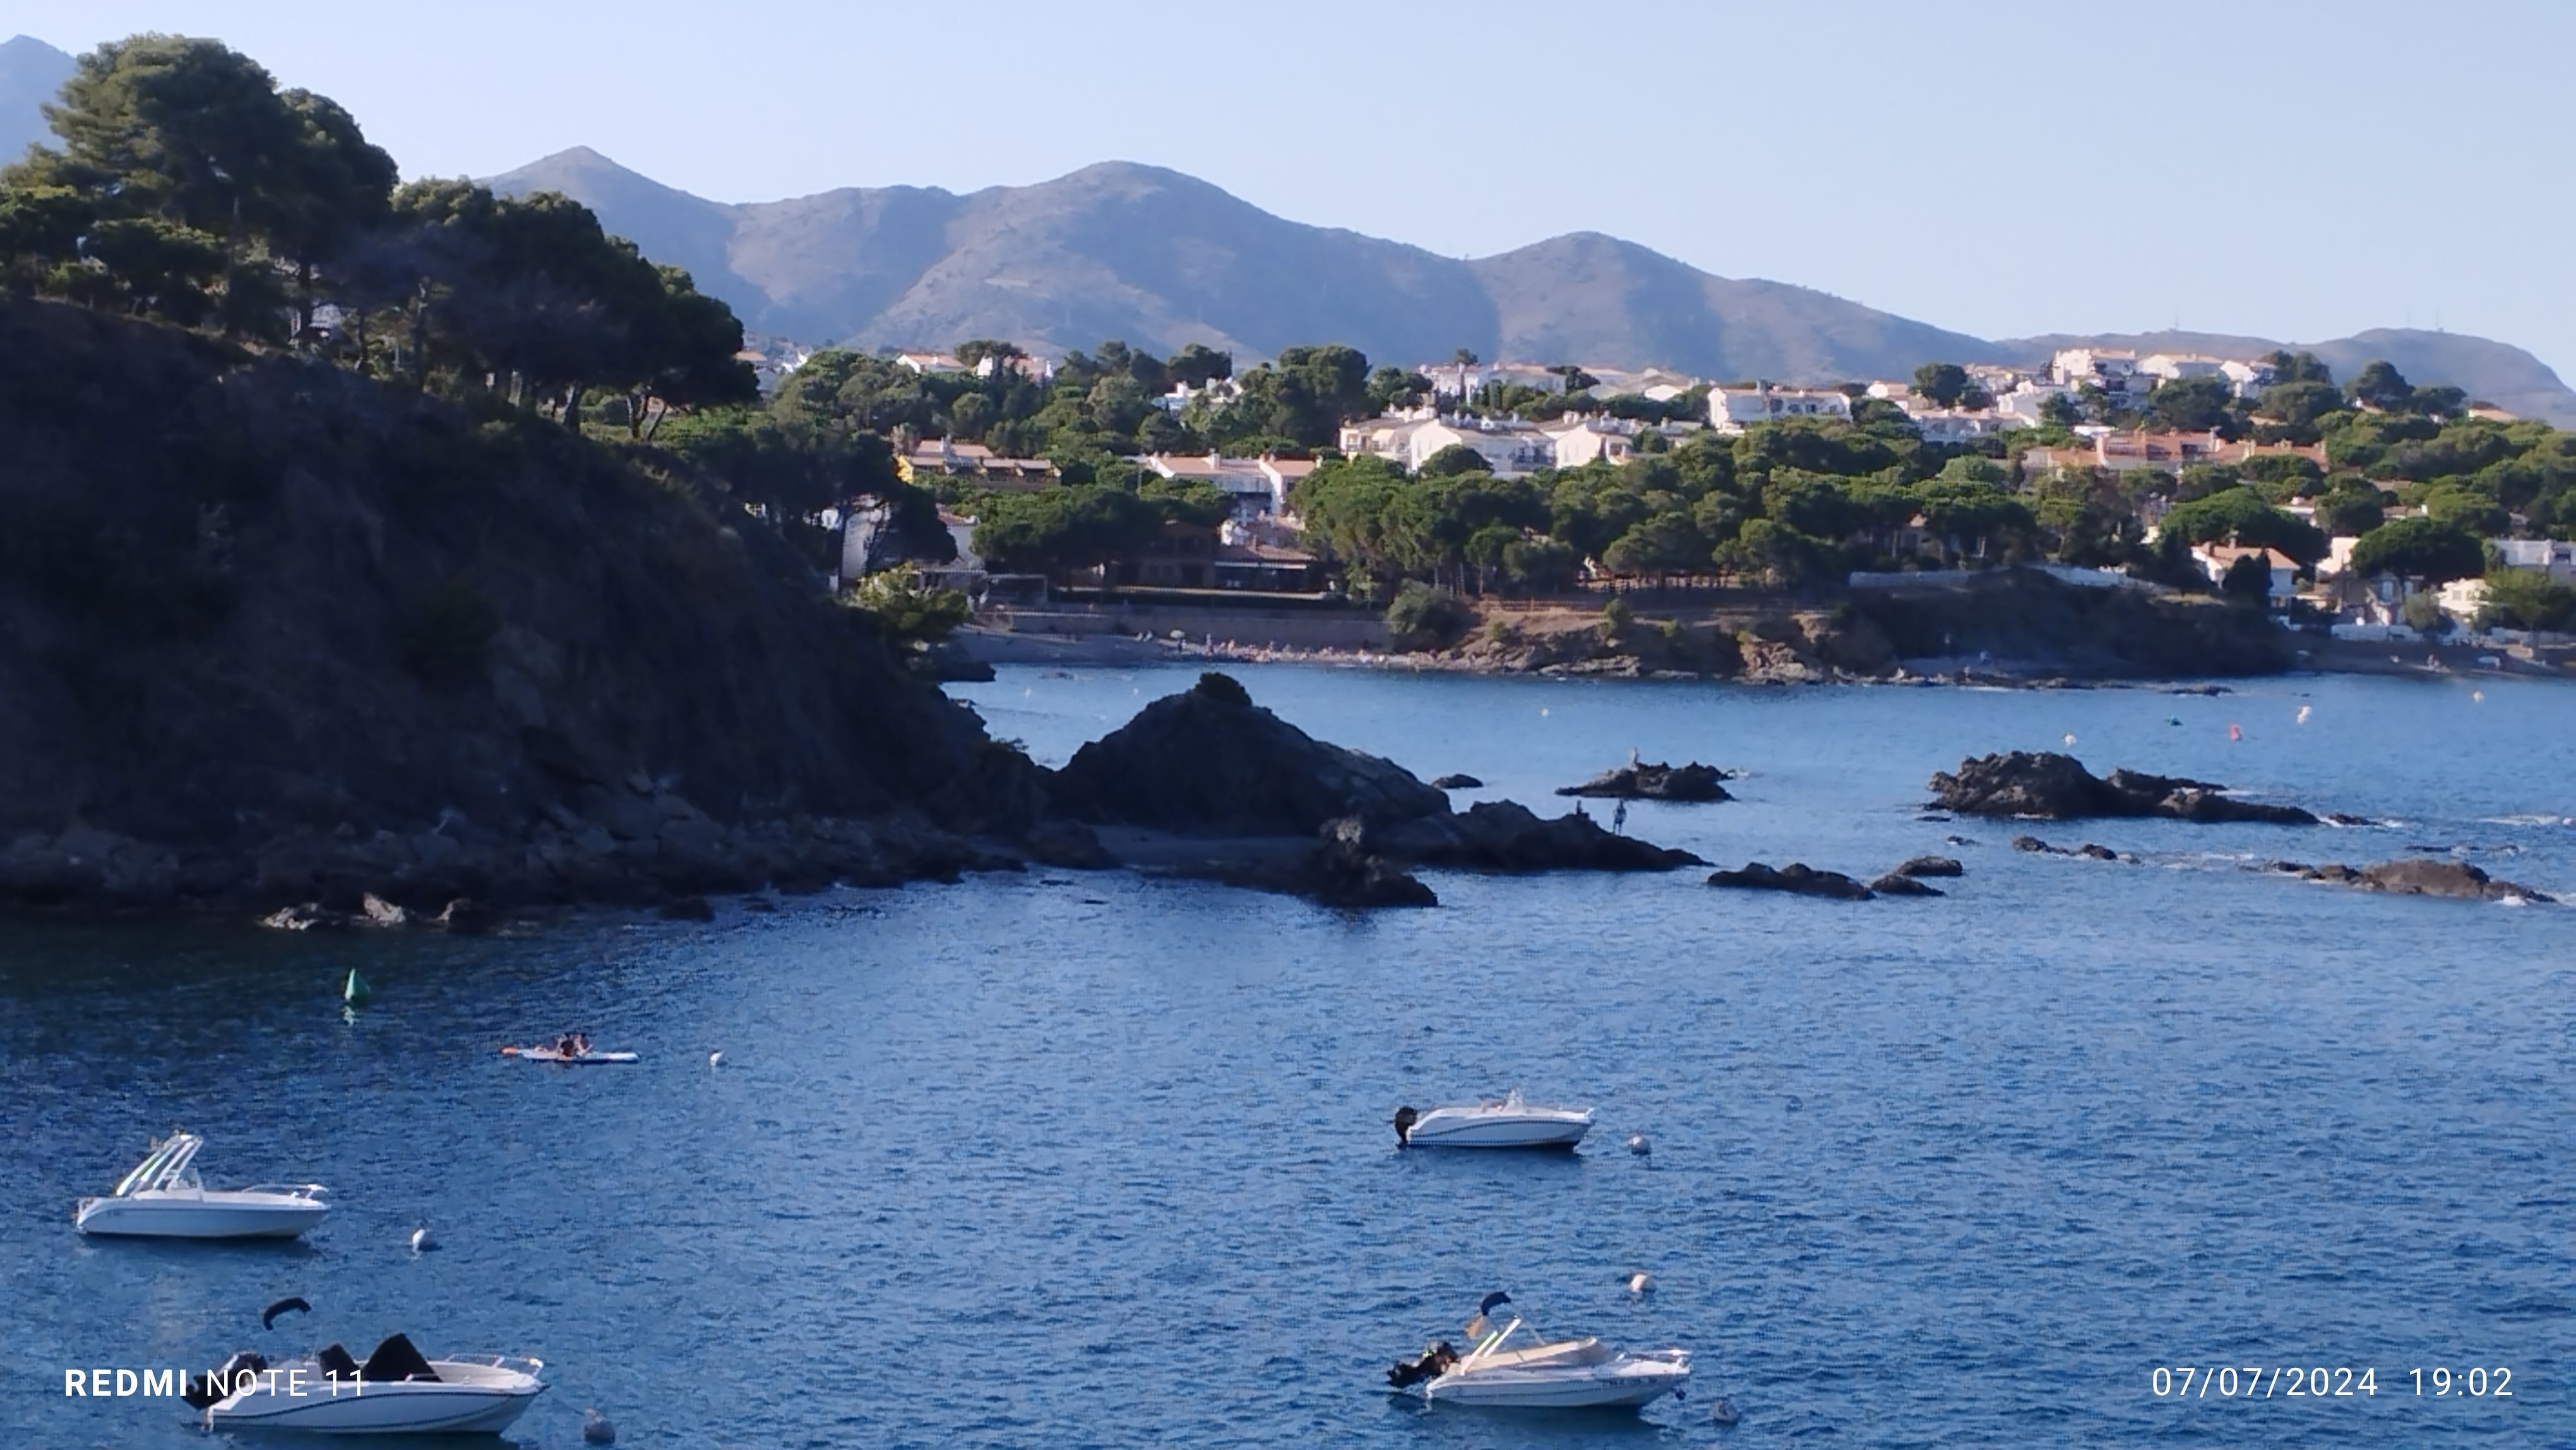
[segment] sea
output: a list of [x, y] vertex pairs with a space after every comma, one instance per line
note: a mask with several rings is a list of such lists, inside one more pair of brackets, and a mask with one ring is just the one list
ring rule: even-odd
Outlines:
[[[1623, 829], [1727, 865], [1800, 862], [1868, 877], [1922, 853], [1963, 863], [1941, 898], [1848, 902], [1709, 888], [1704, 875], [1427, 876], [1440, 906], [1361, 915], [1199, 882], [1050, 869], [721, 905], [712, 924], [594, 916], [497, 938], [10, 921], [0, 940], [0, 1444], [193, 1447], [206, 1435], [175, 1399], [66, 1395], [67, 1370], [188, 1368], [406, 1332], [433, 1357], [475, 1350], [541, 1357], [551, 1387], [505, 1442], [570, 1447], [594, 1407], [628, 1447], [1023, 1446], [2570, 1446], [2576, 1423], [2576, 908], [2379, 896], [2253, 868], [2442, 855], [2576, 901], [2576, 691], [2558, 683], [2286, 676], [2199, 695], [2162, 689], [1779, 688], [1231, 666], [1258, 702], [1317, 735], [1553, 812], [1554, 790], [1636, 757], [1740, 770], [1727, 803], [1631, 806]], [[1693, 1354], [1689, 1396], [1628, 1414], [1471, 1411], [1388, 1393], [1383, 1371], [1461, 1326], [1490, 1291], [1539, 1329]], [[2200, 779], [2373, 822], [2347, 827], [1956, 821], [1924, 809], [1932, 772], [2012, 747]], [[175, 1127], [202, 1134], [209, 1183], [324, 1182], [338, 1208], [300, 1244], [222, 1245], [83, 1239], [70, 1218]], [[1025, 667], [955, 690], [1002, 736], [1057, 764], [1196, 670]], [[1580, 1152], [1534, 1155], [1399, 1150], [1390, 1115], [1514, 1090], [1599, 1115]], [[640, 1064], [563, 1070], [499, 1053], [576, 1027]], [[2134, 860], [2015, 851], [2021, 832]], [[262, 1306], [293, 1294], [312, 1305], [261, 1328]], [[375, 989], [363, 1010], [340, 1001], [352, 968]]]

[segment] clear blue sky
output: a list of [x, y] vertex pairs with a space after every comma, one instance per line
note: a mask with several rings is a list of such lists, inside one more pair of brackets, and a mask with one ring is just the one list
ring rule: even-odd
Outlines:
[[848, 185], [1028, 183], [1113, 157], [1183, 169], [1283, 216], [1477, 256], [1583, 228], [1627, 237], [1722, 275], [1789, 280], [1984, 337], [2183, 326], [2310, 340], [2409, 322], [2517, 342], [2576, 379], [2576, 164], [2576, 0], [2455, 3], [1845, 4], [1665, 0], [1651, 5], [1475, 3], [901, 4], [352, 4], [0, 0], [0, 37], [21, 30], [70, 51], [145, 28], [217, 36], [349, 107], [410, 174], [491, 174], [580, 143], [673, 186], [724, 201], [762, 200]]

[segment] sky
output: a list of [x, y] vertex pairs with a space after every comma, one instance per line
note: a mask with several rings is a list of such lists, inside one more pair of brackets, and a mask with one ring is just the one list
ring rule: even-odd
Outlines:
[[491, 175], [580, 144], [664, 183], [721, 201], [762, 201], [849, 185], [1025, 185], [1114, 158], [1195, 174], [1279, 215], [1473, 257], [1584, 229], [1628, 238], [1720, 275], [1790, 281], [1980, 337], [2185, 327], [2312, 342], [2379, 326], [2437, 327], [2515, 342], [2576, 379], [2576, 175], [2576, 0], [2423, 3], [2159, 0], [2155, 5], [1844, 3], [1400, 3], [825, 3], [552, 5], [0, 0], [0, 38], [21, 31], [73, 52], [143, 29], [215, 36], [349, 108], [411, 175]]

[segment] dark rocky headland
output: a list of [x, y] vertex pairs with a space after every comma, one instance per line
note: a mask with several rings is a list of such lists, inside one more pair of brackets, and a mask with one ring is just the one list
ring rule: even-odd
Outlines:
[[1043, 781], [1026, 759], [989, 741], [973, 714], [906, 670], [861, 614], [831, 605], [802, 558], [667, 453], [602, 445], [522, 413], [489, 415], [349, 373], [51, 303], [0, 303], [0, 901], [109, 907], [271, 908], [305, 902], [354, 913], [369, 892], [424, 916], [461, 897], [498, 908], [561, 902], [637, 902], [762, 886], [937, 877], [1016, 859], [1044, 815]]

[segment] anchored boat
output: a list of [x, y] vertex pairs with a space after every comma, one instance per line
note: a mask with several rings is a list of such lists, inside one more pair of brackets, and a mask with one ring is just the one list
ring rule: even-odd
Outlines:
[[1549, 1341], [1532, 1330], [1517, 1348], [1511, 1347], [1525, 1320], [1515, 1317], [1499, 1331], [1489, 1331], [1487, 1315], [1509, 1296], [1491, 1293], [1467, 1328], [1475, 1347], [1462, 1356], [1447, 1342], [1437, 1343], [1418, 1360], [1401, 1362], [1387, 1372], [1390, 1385], [1400, 1390], [1418, 1386], [1426, 1401], [1505, 1408], [1636, 1408], [1684, 1391], [1690, 1376], [1690, 1352], [1677, 1348], [1637, 1352], [1619, 1351], [1590, 1336]]
[[1401, 1146], [1499, 1148], [1573, 1148], [1586, 1134], [1594, 1122], [1593, 1110], [1529, 1106], [1516, 1087], [1506, 1097], [1465, 1106], [1443, 1106], [1422, 1113], [1405, 1106], [1395, 1111], [1394, 1124]]
[[231, 1190], [208, 1190], [201, 1183], [193, 1163], [204, 1142], [199, 1136], [182, 1132], [154, 1144], [152, 1153], [123, 1179], [108, 1197], [79, 1199], [74, 1220], [79, 1232], [92, 1235], [216, 1239], [297, 1237], [321, 1222], [330, 1210], [322, 1184], [266, 1184]]
[[424, 1357], [405, 1334], [387, 1337], [362, 1363], [336, 1343], [312, 1355], [275, 1363], [250, 1350], [237, 1353], [210, 1375], [191, 1380], [182, 1393], [187, 1403], [203, 1412], [209, 1429], [256, 1429], [331, 1434], [498, 1433], [516, 1421], [547, 1387], [538, 1377], [544, 1362], [531, 1358], [479, 1353], [435, 1360]]

